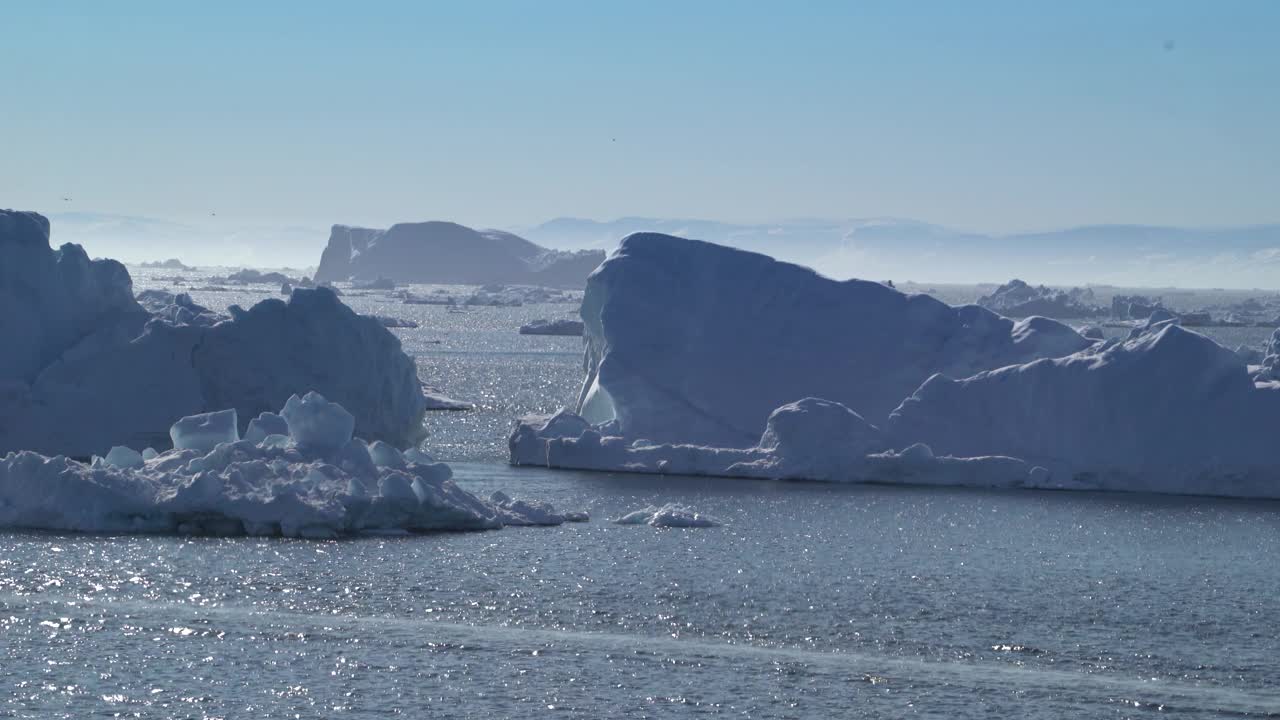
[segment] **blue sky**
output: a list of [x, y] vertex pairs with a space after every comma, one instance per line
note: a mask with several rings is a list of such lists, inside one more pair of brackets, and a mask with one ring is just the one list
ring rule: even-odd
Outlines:
[[439, 217], [484, 226], [520, 226], [562, 215], [602, 218], [641, 215], [747, 221], [800, 217], [901, 216], [974, 230], [999, 232], [1101, 222], [1209, 225], [1280, 221], [1280, 2], [555, 2], [48, 2], [6, 6], [0, 92], [0, 205], [53, 212], [75, 209], [177, 219], [221, 216], [256, 222], [377, 224]]

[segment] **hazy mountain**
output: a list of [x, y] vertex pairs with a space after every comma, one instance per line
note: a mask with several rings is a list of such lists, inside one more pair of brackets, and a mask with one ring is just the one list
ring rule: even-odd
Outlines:
[[1280, 287], [1280, 224], [1219, 228], [1185, 228], [1138, 225], [1089, 225], [1049, 231], [999, 235], [965, 232], [914, 220], [878, 218], [829, 221], [806, 219], [757, 224], [736, 224], [711, 221], [627, 217], [607, 222], [562, 217], [523, 231], [523, 235], [545, 246], [565, 248], [609, 248], [629, 232], [651, 230], [735, 246], [812, 266], [831, 276], [945, 282], [1001, 282], [1015, 276], [1041, 283], [1072, 284], [1098, 283], [1199, 287]]

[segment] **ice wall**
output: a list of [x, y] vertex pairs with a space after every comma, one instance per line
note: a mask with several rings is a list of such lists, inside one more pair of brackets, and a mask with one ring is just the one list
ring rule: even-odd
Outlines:
[[748, 448], [760, 438], [767, 416], [776, 408], [808, 396], [833, 400], [852, 408], [872, 423], [882, 423], [904, 398], [935, 372], [962, 378], [987, 369], [1075, 352], [1092, 344], [1069, 327], [1038, 316], [1016, 323], [977, 306], [951, 307], [927, 295], [907, 295], [875, 282], [830, 280], [811, 270], [753, 253], [661, 234], [631, 234], [589, 278], [582, 310], [586, 339], [585, 382], [575, 411], [594, 424], [616, 420], [618, 432], [630, 438]]

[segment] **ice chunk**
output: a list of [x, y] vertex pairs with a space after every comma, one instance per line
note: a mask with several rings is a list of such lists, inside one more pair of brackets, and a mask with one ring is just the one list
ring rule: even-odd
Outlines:
[[221, 443], [232, 443], [239, 440], [236, 411], [232, 409], [183, 417], [170, 427], [170, 437], [175, 449], [184, 450], [193, 450], [203, 453], [208, 452]]
[[142, 467], [145, 462], [144, 455], [130, 448], [122, 446], [113, 446], [104, 458], [104, 462], [109, 465], [120, 468], [135, 468]]
[[[399, 468], [403, 467], [406, 463], [404, 456], [401, 452], [392, 446], [381, 441], [376, 441], [369, 445], [369, 453], [373, 461], [378, 467]], [[428, 457], [427, 462], [432, 462]]]
[[287, 424], [289, 433], [299, 446], [311, 448], [319, 451], [336, 450], [347, 444], [351, 439], [354, 431], [355, 418], [339, 404], [330, 402], [317, 392], [311, 391], [301, 398], [295, 394], [289, 398], [280, 414]]
[[562, 319], [552, 320], [540, 319], [524, 325], [519, 328], [519, 333], [523, 335], [583, 336], [584, 331], [584, 325], [580, 320]]
[[505, 525], [525, 525], [553, 526], [569, 522], [585, 522], [587, 517], [585, 512], [559, 513], [550, 503], [539, 501], [530, 501], [514, 500], [500, 490], [490, 495], [489, 502], [497, 509], [499, 520]]
[[431, 455], [415, 447], [412, 447], [405, 450], [402, 455], [407, 462], [428, 465], [436, 462]]
[[[0, 527], [80, 531], [283, 536], [307, 538], [330, 538], [349, 535], [487, 529], [509, 524], [543, 524], [568, 520], [543, 502], [508, 502], [504, 510], [481, 500], [452, 483], [450, 467], [442, 463], [401, 463], [399, 467], [376, 466], [363, 442], [354, 438], [339, 448], [297, 445], [289, 436], [270, 435], [258, 444], [247, 441], [213, 443], [234, 431], [234, 410], [183, 419], [174, 433], [179, 445], [203, 445], [176, 449], [140, 462], [141, 456], [126, 448], [116, 448], [89, 466], [61, 456], [52, 458], [25, 451], [0, 457]], [[321, 398], [298, 400], [324, 421], [317, 423], [323, 429], [336, 414]], [[331, 439], [338, 435], [327, 431], [319, 434]], [[378, 449], [379, 456], [389, 455], [387, 448]]]
[[284, 418], [276, 413], [264, 411], [255, 418], [251, 420], [244, 435], [244, 439], [258, 445], [270, 435], [289, 435], [289, 427]]
[[704, 515], [686, 506], [675, 504], [667, 504], [660, 507], [650, 506], [644, 509], [631, 512], [612, 521], [616, 524], [628, 525], [647, 524], [654, 527], [667, 528], [703, 528], [716, 527], [722, 524], [714, 518]]

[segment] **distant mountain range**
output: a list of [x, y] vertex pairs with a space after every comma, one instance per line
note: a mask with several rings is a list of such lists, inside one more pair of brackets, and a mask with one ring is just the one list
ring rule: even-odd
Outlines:
[[[611, 250], [625, 234], [647, 230], [721, 243], [808, 265], [830, 276], [946, 283], [1003, 282], [1016, 276], [1034, 284], [1071, 285], [1092, 283], [1137, 286], [1280, 288], [1280, 224], [1215, 228], [1188, 228], [1142, 225], [1089, 225], [1057, 230], [999, 235], [967, 232], [905, 218], [867, 218], [840, 220], [796, 219], [767, 223], [732, 223], [704, 220], [628, 217], [607, 221], [562, 217], [532, 227], [512, 228], [518, 235], [546, 248]], [[132, 263], [176, 257], [188, 264], [269, 267], [313, 265], [329, 234], [329, 227], [238, 225], [223, 217], [184, 223], [141, 217], [94, 213], [52, 213], [52, 243], [74, 242], [84, 245], [91, 256], [116, 258]]]
[[941, 282], [999, 282], [1015, 277], [1051, 284], [1106, 283], [1136, 285], [1202, 287], [1280, 287], [1280, 224], [1216, 228], [1185, 228], [1139, 225], [1090, 225], [1050, 231], [999, 235], [964, 232], [918, 221], [893, 218], [874, 218], [831, 221], [805, 219], [759, 224], [629, 217], [607, 222], [562, 217], [522, 231], [523, 235], [547, 247], [608, 249], [629, 232], [649, 230], [725, 244], [812, 266], [830, 276]]

